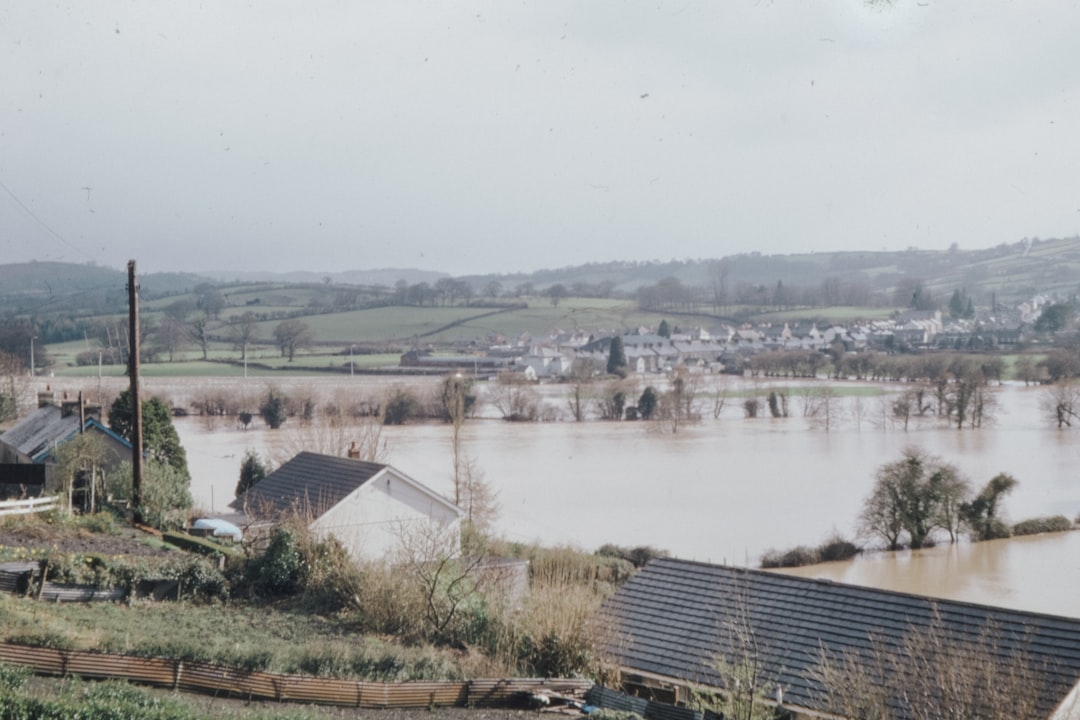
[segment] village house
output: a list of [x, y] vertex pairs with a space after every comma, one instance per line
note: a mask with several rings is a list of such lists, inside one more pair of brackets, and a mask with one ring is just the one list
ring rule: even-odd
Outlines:
[[462, 517], [462, 510], [449, 500], [394, 467], [351, 458], [301, 452], [234, 500], [229, 506], [247, 517], [247, 528], [257, 535], [285, 516], [300, 517], [312, 532], [321, 537], [334, 536], [355, 559], [379, 559], [399, 546], [403, 530], [410, 525], [433, 523], [438, 527], [456, 529]]
[[0, 497], [38, 496], [60, 491], [61, 479], [55, 476], [58, 449], [82, 433], [92, 433], [100, 439], [105, 451], [105, 461], [101, 469], [105, 474], [123, 462], [132, 459], [132, 446], [128, 441], [115, 433], [102, 423], [100, 407], [85, 404], [81, 399], [70, 399], [65, 395], [58, 406], [50, 389], [38, 394], [38, 407], [19, 421], [0, 436]]
[[[619, 669], [623, 689], [635, 695], [670, 704], [686, 704], [698, 691], [719, 691], [750, 667], [755, 675], [743, 681], [755, 684], [765, 703], [780, 706], [795, 718], [857, 718], [863, 715], [843, 703], [860, 690], [868, 691], [861, 701], [888, 705], [890, 716], [902, 720], [919, 716], [911, 705], [921, 698], [939, 708], [949, 701], [1015, 706], [1009, 716], [1076, 720], [1080, 715], [1080, 620], [946, 600], [768, 572], [666, 558], [654, 560], [619, 589], [602, 610], [612, 629], [607, 650]], [[842, 671], [831, 687], [824, 685], [823, 657]], [[963, 697], [945, 697], [944, 684], [957, 694]], [[984, 709], [965, 716], [984, 716]]]

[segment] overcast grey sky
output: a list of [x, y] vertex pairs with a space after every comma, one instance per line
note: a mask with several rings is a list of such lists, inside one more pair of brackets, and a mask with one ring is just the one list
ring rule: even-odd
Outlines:
[[525, 271], [597, 261], [703, 258], [755, 251], [771, 254], [820, 250], [986, 247], [1028, 236], [1061, 237], [1080, 233], [1080, 4], [1071, 0], [661, 0], [648, 3], [597, 0], [266, 2], [0, 2], [0, 261], [61, 260], [121, 267], [134, 257], [141, 271], [230, 269], [327, 271], [410, 266], [456, 274]]

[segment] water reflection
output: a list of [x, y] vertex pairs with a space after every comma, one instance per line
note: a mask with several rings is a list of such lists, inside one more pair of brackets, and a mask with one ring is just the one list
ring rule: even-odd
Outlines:
[[783, 570], [784, 573], [985, 604], [990, 604], [1080, 618], [1080, 533], [1076, 531], [977, 543], [961, 543], [916, 551], [904, 551], [896, 553], [869, 553], [850, 562], [822, 564], [806, 568]]

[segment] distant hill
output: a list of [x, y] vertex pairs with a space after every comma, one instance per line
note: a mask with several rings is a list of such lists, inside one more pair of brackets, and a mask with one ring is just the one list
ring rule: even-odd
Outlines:
[[[126, 312], [127, 296], [127, 271], [83, 263], [33, 262], [0, 265], [0, 305], [6, 314], [17, 315], [76, 308], [90, 312]], [[150, 299], [188, 292], [200, 283], [207, 282], [207, 278], [185, 273], [152, 273], [138, 277], [142, 297]]]
[[[993, 302], [1015, 304], [1041, 293], [1070, 299], [1080, 293], [1080, 237], [1062, 239], [1027, 239], [987, 249], [963, 250], [957, 247], [942, 251], [910, 249], [904, 251], [826, 252], [779, 255], [745, 253], [716, 258], [640, 262], [616, 261], [538, 270], [530, 273], [460, 276], [454, 279], [468, 283], [479, 296], [496, 286], [501, 294], [533, 294], [560, 283], [570, 292], [594, 297], [628, 295], [672, 277], [687, 287], [709, 291], [723, 284], [730, 298], [741, 288], [821, 288], [833, 282], [860, 286], [873, 293], [903, 292], [906, 283], [918, 282], [941, 303], [959, 288], [979, 306], [988, 306]], [[32, 262], [0, 265], [0, 307], [8, 317], [67, 310], [82, 315], [126, 311], [126, 271], [87, 264]], [[139, 276], [143, 299], [151, 300], [189, 293], [200, 283], [272, 283], [306, 285], [332, 291], [350, 287], [393, 287], [402, 280], [408, 285], [435, 284], [449, 275], [420, 269], [386, 268], [319, 273], [306, 271], [271, 273], [236, 271], [210, 271], [200, 274], [156, 273]]]
[[382, 268], [380, 269], [339, 271], [331, 272], [295, 271], [282, 273], [243, 271], [222, 271], [218, 270], [206, 271], [201, 275], [223, 282], [282, 282], [307, 284], [324, 283], [327, 279], [334, 284], [342, 284], [372, 286], [378, 285], [393, 287], [398, 281], [403, 280], [410, 285], [422, 282], [434, 283], [441, 278], [448, 277], [445, 273], [415, 269]]
[[955, 247], [948, 250], [856, 251], [771, 255], [744, 253], [717, 258], [643, 262], [612, 261], [509, 275], [480, 275], [464, 277], [479, 289], [496, 280], [508, 291], [527, 283], [540, 290], [559, 282], [572, 290], [576, 283], [587, 286], [606, 282], [614, 292], [630, 293], [672, 276], [688, 287], [708, 288], [722, 282], [732, 291], [741, 284], [771, 288], [780, 283], [789, 288], [816, 287], [833, 280], [860, 284], [877, 293], [892, 293], [905, 282], [919, 281], [936, 297], [947, 299], [949, 294], [960, 288], [980, 306], [993, 302], [1020, 302], [1040, 293], [1071, 297], [1080, 290], [1080, 237], [1061, 239], [1027, 239], [986, 249], [964, 250]]

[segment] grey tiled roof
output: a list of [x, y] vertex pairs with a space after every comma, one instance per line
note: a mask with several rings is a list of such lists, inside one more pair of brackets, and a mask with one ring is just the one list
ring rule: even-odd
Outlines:
[[229, 506], [240, 511], [247, 508], [257, 511], [268, 511], [285, 512], [293, 510], [311, 511], [317, 516], [328, 510], [384, 469], [387, 465], [302, 451], [275, 471], [269, 474], [243, 495], [234, 500]]
[[[720, 687], [717, 658], [737, 664], [741, 638], [751, 631], [759, 659], [765, 662], [766, 675], [783, 688], [785, 703], [827, 712], [823, 695], [813, 673], [823, 649], [837, 657], [846, 653], [859, 653], [867, 662], [875, 647], [897, 648], [914, 629], [924, 631], [935, 622], [951, 642], [971, 643], [1012, 662], [1025, 662], [1036, 669], [1043, 684], [1038, 717], [1048, 717], [1080, 679], [1080, 620], [1030, 613], [777, 574], [671, 559], [656, 559], [626, 583], [604, 606], [619, 632], [609, 648], [625, 670]], [[912, 667], [911, 673], [928, 673], [932, 669]], [[990, 642], [979, 633], [993, 633]], [[901, 707], [895, 717], [908, 716]]]
[[0, 436], [0, 441], [29, 457], [35, 458], [54, 444], [65, 441], [79, 430], [79, 416], [73, 413], [63, 418], [61, 409], [53, 405], [46, 405], [35, 410], [14, 426]]

